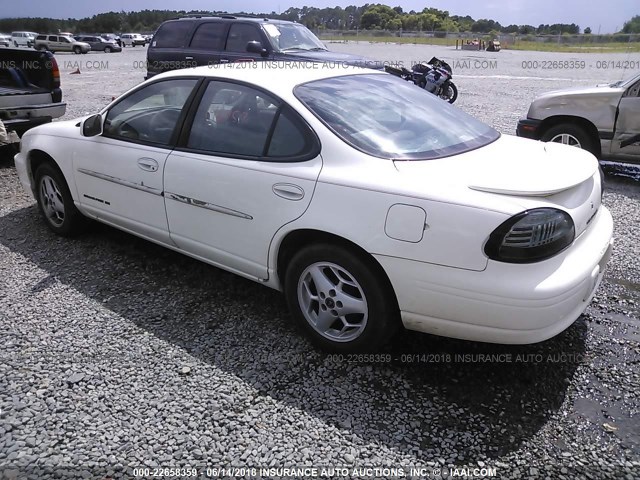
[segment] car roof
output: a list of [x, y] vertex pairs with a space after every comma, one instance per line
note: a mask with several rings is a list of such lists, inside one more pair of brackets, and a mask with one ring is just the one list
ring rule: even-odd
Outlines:
[[262, 61], [258, 62], [243, 62], [205, 66], [170, 71], [154, 76], [152, 80], [157, 80], [175, 77], [194, 76], [219, 78], [235, 81], [245, 82], [260, 86], [280, 96], [286, 96], [291, 93], [294, 87], [303, 83], [329, 78], [351, 75], [370, 74], [388, 75], [385, 72], [359, 67], [345, 65], [341, 63], [321, 62], [305, 62]]

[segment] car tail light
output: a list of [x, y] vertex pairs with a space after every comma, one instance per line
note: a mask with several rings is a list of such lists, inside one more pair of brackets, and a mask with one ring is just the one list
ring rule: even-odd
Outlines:
[[494, 260], [510, 263], [530, 263], [540, 261], [552, 257], [567, 247], [573, 242], [575, 235], [575, 227], [571, 216], [564, 211], [553, 208], [538, 208], [519, 213], [506, 221], [493, 231], [485, 245], [484, 251], [487, 256]]
[[60, 73], [59, 68], [57, 62], [53, 56], [52, 56], [50, 61], [51, 69], [53, 77], [53, 88], [59, 88], [61, 84], [60, 81]]

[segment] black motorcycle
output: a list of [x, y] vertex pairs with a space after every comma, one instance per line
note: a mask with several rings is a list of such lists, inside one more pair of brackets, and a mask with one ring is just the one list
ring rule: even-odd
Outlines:
[[435, 57], [428, 62], [424, 62], [413, 65], [412, 70], [401, 67], [386, 66], [385, 71], [409, 81], [445, 100], [452, 104], [457, 99], [458, 93], [457, 87], [452, 81], [452, 70], [449, 64]]

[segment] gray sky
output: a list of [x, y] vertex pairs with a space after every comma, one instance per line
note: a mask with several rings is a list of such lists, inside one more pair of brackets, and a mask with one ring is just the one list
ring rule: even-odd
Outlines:
[[[607, 0], [603, 1], [587, 0], [429, 0], [428, 6], [450, 11], [452, 15], [471, 15], [474, 19], [489, 18], [498, 21], [503, 25], [514, 24], [530, 24], [577, 23], [583, 29], [589, 26], [593, 32], [610, 33], [620, 30], [625, 22], [635, 15], [640, 13], [640, 2], [636, 0]], [[109, 11], [134, 11], [146, 9], [166, 9], [239, 11], [258, 12], [283, 11], [292, 6], [312, 5], [320, 8], [337, 6], [360, 5], [367, 3], [385, 3], [391, 6], [401, 5], [405, 11], [413, 10], [420, 11], [427, 5], [427, 0], [395, 0], [391, 2], [370, 0], [366, 1], [314, 0], [301, 1], [293, 0], [246, 0], [242, 2], [231, 0], [214, 1], [210, 0], [95, 0], [0, 0], [0, 17], [24, 17], [81, 18]]]

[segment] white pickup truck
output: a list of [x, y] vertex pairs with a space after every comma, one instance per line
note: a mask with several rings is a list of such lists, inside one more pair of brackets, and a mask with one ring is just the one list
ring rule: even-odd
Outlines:
[[579, 147], [589, 151], [597, 157], [634, 163], [640, 163], [640, 73], [628, 79], [614, 83], [585, 88], [551, 91], [540, 96], [531, 103], [526, 119], [519, 120], [517, 128], [517, 135], [540, 140], [558, 142]]

